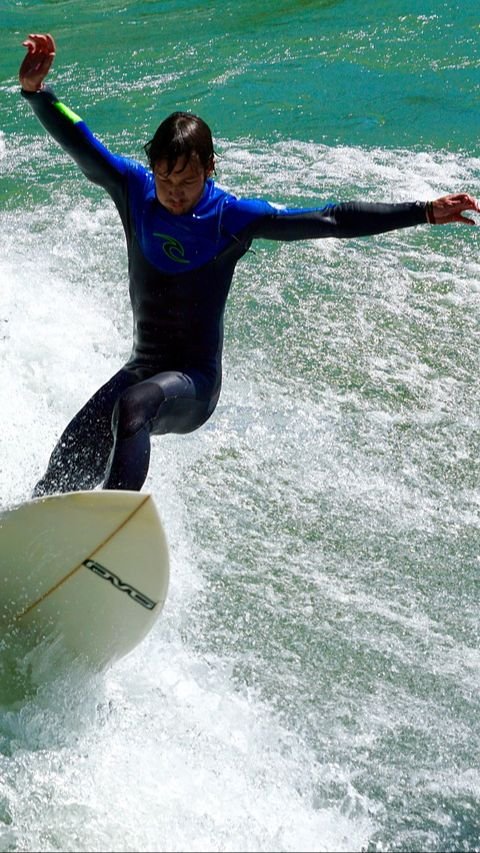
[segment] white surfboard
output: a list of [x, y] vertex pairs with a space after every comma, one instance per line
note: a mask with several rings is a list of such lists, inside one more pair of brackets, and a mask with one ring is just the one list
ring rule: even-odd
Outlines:
[[36, 499], [0, 512], [0, 647], [12, 636], [28, 638], [29, 645], [58, 640], [76, 658], [84, 660], [93, 668], [104, 668], [131, 651], [148, 633], [160, 614], [167, 594], [169, 578], [169, 563], [167, 542], [152, 495], [137, 492], [104, 490], [76, 492]]

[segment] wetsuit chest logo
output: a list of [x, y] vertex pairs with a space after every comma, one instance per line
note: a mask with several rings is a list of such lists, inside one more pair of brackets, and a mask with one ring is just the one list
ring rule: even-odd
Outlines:
[[191, 262], [185, 258], [185, 249], [182, 243], [172, 236], [164, 233], [154, 232], [153, 236], [164, 240], [162, 245], [162, 249], [166, 256], [172, 261], [182, 264], [188, 264]]

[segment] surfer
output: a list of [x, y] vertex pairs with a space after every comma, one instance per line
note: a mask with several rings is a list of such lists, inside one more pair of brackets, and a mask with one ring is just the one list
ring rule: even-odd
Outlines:
[[256, 238], [286, 241], [328, 237], [347, 238], [371, 235], [423, 224], [475, 223], [464, 211], [480, 211], [478, 201], [467, 193], [446, 195], [433, 201], [392, 204], [352, 202], [300, 209], [280, 208], [263, 200], [241, 199], [221, 189], [214, 181], [215, 155], [210, 129], [200, 117], [184, 112], [173, 113], [163, 121], [145, 148], [149, 166], [110, 152], [44, 82], [55, 55], [55, 42], [50, 34], [31, 34], [23, 43], [28, 50], [18, 73], [23, 95], [46, 130], [75, 161], [87, 178], [107, 190], [121, 217], [127, 244], [130, 294], [134, 323], [133, 349], [127, 363], [97, 391], [66, 427], [51, 455], [45, 474], [35, 487], [34, 496], [93, 488], [141, 490], [148, 473], [152, 435], [192, 432], [205, 423], [216, 407], [220, 394], [224, 310], [235, 267]]

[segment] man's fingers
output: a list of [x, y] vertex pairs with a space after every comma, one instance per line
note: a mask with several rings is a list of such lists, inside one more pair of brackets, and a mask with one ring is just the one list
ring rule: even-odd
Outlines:
[[22, 42], [23, 46], [27, 48], [30, 53], [34, 52], [36, 47], [35, 42], [31, 39], [29, 38]]
[[29, 34], [28, 38], [21, 44], [27, 48], [30, 53], [41, 53], [51, 55], [55, 55], [55, 43], [53, 37], [49, 34]]
[[22, 42], [23, 46], [27, 48], [27, 52], [21, 64], [19, 71], [19, 78], [23, 89], [27, 91], [37, 91], [41, 86], [45, 77], [48, 73], [55, 56], [55, 43], [53, 37], [49, 34], [32, 33]]
[[466, 209], [479, 211], [480, 209], [478, 202], [474, 197], [469, 194], [463, 193], [465, 194], [459, 194], [452, 197], [453, 203], [457, 205], [462, 209]]

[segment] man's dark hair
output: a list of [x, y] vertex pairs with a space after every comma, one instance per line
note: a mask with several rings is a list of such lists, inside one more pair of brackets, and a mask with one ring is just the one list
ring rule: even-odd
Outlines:
[[183, 155], [186, 159], [186, 166], [193, 155], [197, 157], [203, 168], [207, 170], [212, 167], [214, 154], [212, 135], [209, 126], [200, 118], [192, 113], [180, 112], [174, 112], [163, 121], [159, 126], [153, 137], [144, 147], [152, 170], [157, 162], [161, 160], [167, 160], [167, 174], [171, 174], [177, 160]]

